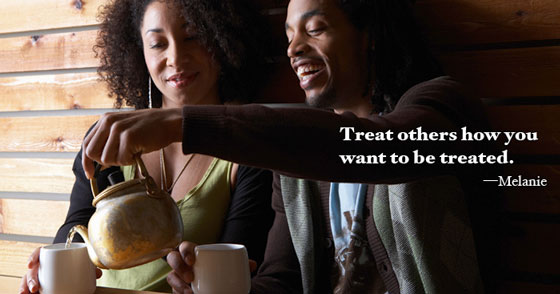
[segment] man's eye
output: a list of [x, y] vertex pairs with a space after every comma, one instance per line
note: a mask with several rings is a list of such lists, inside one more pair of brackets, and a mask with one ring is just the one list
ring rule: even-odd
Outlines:
[[198, 38], [198, 36], [197, 35], [194, 35], [184, 38], [184, 41], [190, 41], [197, 40]]
[[325, 28], [321, 27], [319, 28], [315, 28], [307, 31], [311, 35], [317, 35], [323, 32]]

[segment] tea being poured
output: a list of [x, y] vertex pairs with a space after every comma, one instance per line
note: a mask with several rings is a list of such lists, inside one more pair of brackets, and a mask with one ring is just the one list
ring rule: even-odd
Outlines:
[[74, 226], [69, 232], [67, 236], [66, 242], [65, 245], [65, 249], [69, 248], [71, 244], [73, 239], [76, 232], [76, 228]]

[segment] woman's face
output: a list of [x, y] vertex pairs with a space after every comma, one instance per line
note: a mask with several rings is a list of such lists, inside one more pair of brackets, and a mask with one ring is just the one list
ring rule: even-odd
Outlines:
[[182, 15], [180, 9], [160, 1], [155, 1], [147, 6], [140, 29], [143, 43], [143, 50], [147, 67], [154, 83], [163, 94], [163, 107], [178, 107], [188, 104], [219, 104], [218, 89], [218, 78], [220, 70], [220, 66], [212, 57], [208, 50], [199, 43], [195, 29], [192, 24], [188, 24]]

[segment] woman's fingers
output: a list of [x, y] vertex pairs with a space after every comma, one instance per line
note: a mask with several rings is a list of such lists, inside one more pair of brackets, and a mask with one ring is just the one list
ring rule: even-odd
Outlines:
[[194, 264], [195, 260], [195, 256], [194, 249], [197, 245], [197, 244], [190, 242], [185, 241], [181, 243], [179, 247], [179, 251], [184, 262], [190, 266]]
[[21, 280], [19, 294], [28, 294], [30, 293], [28, 288], [27, 281], [27, 274], [24, 274]]
[[39, 265], [40, 246], [33, 251], [29, 257], [27, 266], [29, 270], [22, 278], [20, 289], [20, 293], [25, 293], [25, 294], [38, 292], [39, 288], [39, 284], [37, 276]]
[[178, 251], [173, 251], [167, 255], [167, 262], [173, 270], [167, 277], [168, 284], [173, 288], [173, 293], [193, 293], [189, 285], [194, 280], [194, 275], [192, 267], [195, 261], [194, 256], [194, 249], [197, 244], [185, 241], [180, 244]]
[[38, 267], [39, 266], [37, 266], [30, 269], [27, 274], [27, 285], [30, 293], [35, 293], [39, 291], [39, 285], [37, 277]]
[[253, 260], [249, 259], [248, 262], [249, 260], [249, 264], [250, 272], [254, 272], [257, 268], [257, 262]]
[[188, 283], [186, 282], [182, 279], [173, 271], [169, 274], [168, 273], [167, 280], [168, 284], [172, 287], [173, 291], [173, 293], [177, 293], [186, 294], [186, 293], [191, 294], [193, 293]]
[[181, 256], [179, 252], [175, 251], [169, 253], [167, 257], [167, 261], [170, 266], [173, 270], [173, 273], [179, 278], [186, 283], [191, 283], [193, 279], [192, 269], [189, 265], [185, 263], [184, 259]]
[[32, 252], [28, 259], [28, 265], [27, 263], [28, 269], [30, 269], [39, 264], [39, 259], [40, 251], [41, 247], [38, 247]]

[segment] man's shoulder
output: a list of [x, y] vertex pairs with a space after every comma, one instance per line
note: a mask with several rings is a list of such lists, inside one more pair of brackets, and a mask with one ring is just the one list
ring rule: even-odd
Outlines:
[[435, 78], [421, 82], [413, 86], [405, 92], [402, 96], [401, 100], [405, 100], [410, 97], [423, 96], [427, 94], [432, 97], [448, 96], [450, 94], [457, 94], [466, 95], [466, 89], [459, 81], [454, 78], [450, 76], [440, 76]]

